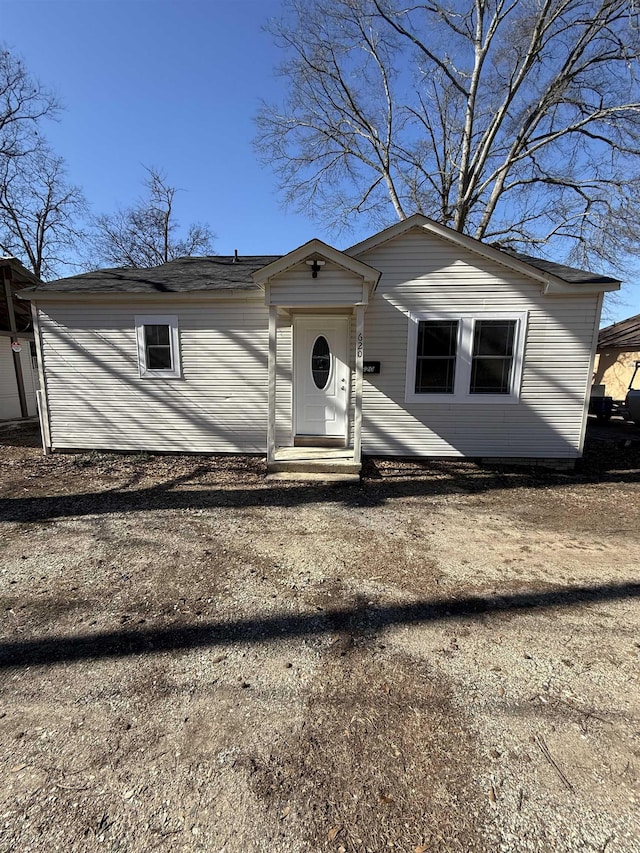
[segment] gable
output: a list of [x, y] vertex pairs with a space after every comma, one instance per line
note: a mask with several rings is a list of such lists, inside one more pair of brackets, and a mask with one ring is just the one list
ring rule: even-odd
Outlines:
[[485, 259], [543, 284], [545, 293], [580, 294], [617, 290], [621, 287], [619, 280], [571, 268], [563, 265], [502, 249], [482, 242], [431, 220], [421, 214], [414, 214], [348, 249], [346, 253], [358, 258], [373, 257], [372, 253], [375, 249], [395, 242], [406, 234], [414, 232], [441, 239], [456, 248], [468, 252], [467, 257], [474, 256]]
[[452, 308], [463, 308], [466, 300], [471, 299], [477, 303], [486, 301], [494, 308], [503, 300], [508, 300], [515, 295], [539, 298], [545, 289], [543, 283], [474, 252], [465, 247], [418, 228], [413, 228], [388, 241], [363, 252], [363, 260], [380, 270], [382, 274], [377, 292], [399, 298], [403, 292], [409, 299], [412, 293], [420, 294], [420, 301], [428, 300], [430, 294], [440, 303], [450, 301]]
[[360, 276], [329, 260], [320, 259], [322, 263], [314, 279], [312, 266], [305, 261], [300, 262], [271, 278], [265, 286], [265, 300], [267, 304], [280, 305], [289, 307], [322, 305], [329, 306], [349, 306], [368, 302], [369, 287]]

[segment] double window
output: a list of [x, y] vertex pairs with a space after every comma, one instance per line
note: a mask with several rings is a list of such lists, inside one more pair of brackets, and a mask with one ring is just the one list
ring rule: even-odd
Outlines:
[[406, 398], [408, 402], [432, 400], [499, 401], [508, 402], [517, 400], [519, 396], [526, 321], [526, 314], [493, 314], [410, 315], [409, 327]]
[[135, 322], [138, 352], [138, 359], [140, 376], [146, 378], [181, 377], [178, 337], [178, 318], [174, 315], [136, 315]]

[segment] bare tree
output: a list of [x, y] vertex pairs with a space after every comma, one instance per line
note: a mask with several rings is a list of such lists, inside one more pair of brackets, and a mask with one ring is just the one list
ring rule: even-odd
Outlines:
[[39, 142], [33, 150], [22, 153], [20, 157], [0, 157], [0, 249], [23, 260], [37, 276], [45, 279], [53, 276], [59, 266], [67, 263], [84, 235], [77, 223], [86, 214], [86, 202], [80, 189], [68, 183], [64, 161], [53, 154], [44, 142]]
[[419, 0], [405, 5], [395, 0], [288, 0], [288, 16], [270, 27], [286, 56], [281, 71], [289, 85], [284, 108], [264, 105], [258, 117], [260, 155], [275, 167], [286, 201], [339, 227], [361, 213], [381, 225], [418, 211], [477, 238], [536, 247], [560, 241], [577, 261], [610, 261], [622, 252], [637, 250], [640, 197], [640, 98], [637, 76], [640, 39], [629, 0]]
[[174, 198], [179, 189], [169, 185], [165, 174], [153, 167], [146, 168], [147, 177], [144, 183], [147, 193], [132, 207], [121, 209], [110, 215], [101, 215], [96, 218], [92, 242], [95, 255], [99, 262], [111, 265], [145, 268], [158, 265], [178, 257], [211, 253], [214, 235], [208, 225], [196, 223], [190, 225], [185, 233], [179, 236], [179, 226], [174, 213]]
[[21, 60], [7, 48], [0, 46], [0, 249], [21, 259], [37, 275], [44, 278], [54, 275], [57, 266], [68, 262], [81, 235], [76, 225], [78, 219], [85, 211], [85, 202], [80, 190], [68, 183], [64, 161], [52, 153], [42, 134], [42, 120], [55, 118], [60, 110], [56, 96], [31, 76]]
[[33, 150], [39, 143], [39, 125], [42, 119], [55, 117], [59, 111], [59, 105], [54, 94], [45, 88], [29, 74], [21, 59], [10, 52], [7, 47], [0, 45], [0, 160], [11, 157], [19, 157]]

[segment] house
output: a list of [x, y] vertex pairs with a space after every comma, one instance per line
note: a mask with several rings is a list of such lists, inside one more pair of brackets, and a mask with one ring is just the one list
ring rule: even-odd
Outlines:
[[397, 456], [574, 459], [582, 453], [591, 378], [603, 292], [619, 288], [617, 280], [503, 251], [460, 234], [417, 214], [342, 252], [316, 239], [283, 256], [182, 258], [149, 270], [115, 269], [74, 276], [22, 291], [35, 307], [45, 395], [44, 441], [46, 449], [96, 448], [126, 450], [266, 453], [271, 472], [322, 470], [358, 473], [362, 453]]
[[38, 384], [34, 339], [30, 306], [16, 297], [17, 291], [29, 285], [37, 285], [40, 280], [15, 259], [0, 257], [0, 422], [29, 418], [37, 415], [37, 405], [36, 396]]
[[[617, 401], [624, 401], [631, 382], [634, 380], [633, 387], [640, 390], [640, 314], [599, 330], [594, 377], [594, 386], [604, 386], [604, 393]], [[636, 373], [636, 365], [639, 369]]]

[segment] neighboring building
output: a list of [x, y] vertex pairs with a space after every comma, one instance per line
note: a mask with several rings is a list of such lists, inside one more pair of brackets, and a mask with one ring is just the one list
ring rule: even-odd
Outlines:
[[36, 392], [38, 388], [37, 367], [30, 306], [16, 297], [16, 292], [25, 287], [39, 284], [39, 279], [31, 273], [17, 259], [0, 257], [0, 422], [36, 416], [37, 412]]
[[265, 453], [271, 470], [304, 469], [333, 462], [345, 471], [358, 472], [362, 453], [400, 456], [576, 459], [581, 454], [603, 291], [619, 289], [616, 280], [499, 250], [416, 215], [342, 252], [315, 239], [284, 256], [183, 258], [149, 270], [118, 269], [80, 275], [32, 288], [20, 294], [35, 303], [46, 388], [46, 444], [53, 448]]
[[617, 401], [624, 401], [631, 381], [635, 374], [633, 386], [635, 390], [640, 390], [640, 367], [636, 373], [636, 363], [640, 364], [640, 315], [636, 315], [602, 329], [599, 333], [593, 384], [604, 386], [604, 393]]

